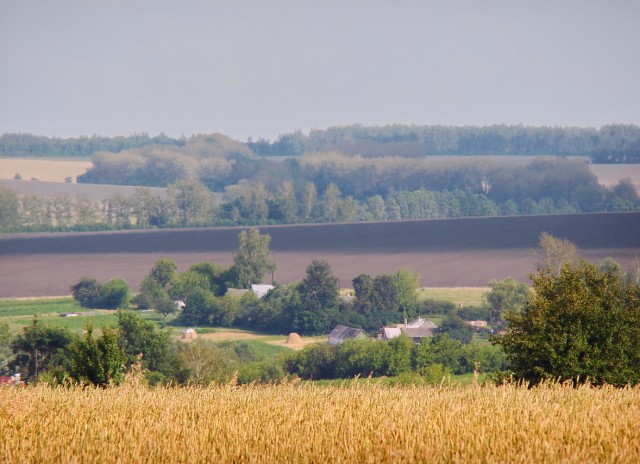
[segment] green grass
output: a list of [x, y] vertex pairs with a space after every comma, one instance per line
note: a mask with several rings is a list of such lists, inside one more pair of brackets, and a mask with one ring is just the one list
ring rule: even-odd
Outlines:
[[63, 297], [61, 298], [16, 299], [0, 299], [0, 317], [25, 316], [41, 315], [53, 313], [65, 313], [86, 311], [81, 307], [70, 297]]
[[229, 343], [229, 342], [237, 344], [245, 344], [251, 347], [261, 359], [272, 359], [285, 352], [289, 352], [292, 350], [286, 347], [270, 344], [260, 340], [230, 340], [226, 341], [215, 341], [214, 344], [219, 345], [223, 345]]
[[[113, 314], [105, 314], [101, 313], [84, 316], [68, 317], [63, 317], [55, 315], [46, 315], [38, 317], [39, 323], [54, 326], [66, 327], [73, 331], [78, 332], [85, 330], [90, 321], [94, 328], [99, 330], [107, 326], [117, 326], [117, 318], [116, 311], [109, 311]], [[25, 326], [32, 324], [33, 318], [24, 316], [12, 318], [8, 320], [12, 325]]]
[[484, 302], [483, 295], [491, 289], [487, 287], [460, 287], [458, 288], [422, 288], [418, 289], [418, 300], [431, 299], [445, 301], [453, 303], [457, 306], [482, 306]]

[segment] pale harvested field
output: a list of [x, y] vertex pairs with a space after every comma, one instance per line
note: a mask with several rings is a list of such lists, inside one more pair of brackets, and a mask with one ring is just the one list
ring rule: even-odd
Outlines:
[[636, 189], [640, 194], [640, 164], [590, 164], [589, 167], [592, 173], [596, 175], [600, 184], [607, 186], [611, 186], [617, 183], [622, 179], [626, 178], [630, 178]]
[[637, 463], [640, 452], [640, 388], [625, 389], [549, 386], [532, 389], [514, 386], [496, 387], [391, 387], [362, 383], [349, 383], [341, 387], [290, 384], [257, 386], [212, 386], [204, 388], [147, 388], [138, 386], [98, 389], [30, 387], [0, 389], [0, 458], [1, 462], [200, 463], [362, 463], [596, 463], [600, 462]]
[[[129, 198], [142, 187], [96, 184], [70, 183], [39, 181], [4, 179], [0, 179], [0, 186], [8, 188], [21, 195], [30, 194], [35, 194], [42, 197], [49, 198], [64, 196], [74, 198], [78, 196], [85, 196], [95, 201], [101, 201], [117, 194], [125, 198]], [[164, 198], [167, 194], [167, 190], [163, 188], [153, 188], [145, 187], [151, 194]], [[222, 194], [216, 194], [219, 202]]]
[[17, 172], [20, 174], [23, 180], [29, 180], [33, 178], [43, 181], [60, 182], [64, 182], [66, 177], [71, 176], [74, 183], [77, 176], [86, 172], [92, 165], [92, 161], [85, 161], [55, 160], [35, 158], [0, 158], [0, 179], [13, 179]]
[[[589, 214], [533, 216], [340, 224], [331, 224], [260, 227], [261, 232], [271, 235], [272, 256], [276, 263], [275, 281], [281, 283], [300, 281], [312, 259], [328, 260], [343, 289], [350, 287], [353, 278], [362, 273], [373, 275], [390, 274], [403, 267], [420, 274], [420, 285], [426, 287], [486, 287], [490, 280], [511, 277], [527, 282], [527, 276], [535, 270], [536, 257], [530, 251], [537, 246], [540, 233], [544, 231], [575, 242], [584, 257], [596, 263], [610, 256], [628, 270], [640, 250], [640, 213], [601, 213]], [[126, 279], [135, 291], [156, 260], [166, 258], [175, 260], [181, 272], [197, 261], [212, 261], [225, 265], [231, 264], [238, 244], [237, 235], [242, 228], [202, 228], [146, 231], [0, 235], [0, 297], [68, 295], [70, 286], [86, 275], [104, 281], [117, 276]]]

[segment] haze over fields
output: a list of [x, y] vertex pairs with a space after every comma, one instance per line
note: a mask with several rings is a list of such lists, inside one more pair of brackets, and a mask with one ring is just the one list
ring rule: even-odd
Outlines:
[[348, 1], [209, 2], [190, 0], [184, 2], [120, 1], [101, 2], [36, 0], [27, 2], [7, 1], [0, 6], [0, 56], [4, 57], [0, 81], [0, 132], [24, 132], [61, 137], [96, 134], [110, 136], [146, 131], [155, 134], [163, 131], [171, 136], [217, 131], [238, 139], [275, 138], [279, 133], [360, 122], [365, 125], [394, 123], [460, 125], [522, 124], [526, 125], [595, 126], [612, 123], [640, 123], [640, 61], [638, 57], [640, 2], [632, 0], [588, 1], [426, 1], [374, 2]]

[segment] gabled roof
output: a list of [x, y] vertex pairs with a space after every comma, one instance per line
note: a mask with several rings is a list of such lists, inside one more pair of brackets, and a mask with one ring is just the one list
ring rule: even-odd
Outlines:
[[416, 320], [406, 325], [407, 328], [423, 328], [436, 329], [438, 328], [436, 324], [429, 320], [423, 319], [419, 316]]
[[275, 288], [273, 285], [259, 284], [252, 284], [251, 286], [251, 290], [260, 298], [261, 298], [266, 295], [269, 291]]
[[432, 337], [435, 331], [429, 327], [407, 327], [405, 328], [400, 328], [399, 330], [406, 335], [411, 338], [423, 338]]
[[365, 333], [362, 329], [353, 328], [341, 325], [337, 325], [331, 332], [329, 336], [330, 339], [334, 338], [336, 339], [345, 340], [355, 338], [360, 335]]
[[401, 332], [402, 331], [398, 328], [392, 327], [383, 327], [381, 330], [381, 338], [384, 339], [391, 339], [400, 336]]

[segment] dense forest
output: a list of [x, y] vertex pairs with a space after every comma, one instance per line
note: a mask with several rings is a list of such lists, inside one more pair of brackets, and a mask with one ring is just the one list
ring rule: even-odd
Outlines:
[[[366, 157], [391, 156], [418, 158], [433, 155], [525, 155], [589, 156], [593, 162], [606, 163], [619, 163], [640, 162], [640, 127], [633, 125], [612, 124], [600, 128], [511, 126], [505, 125], [481, 126], [430, 126], [408, 125], [366, 126], [356, 124], [349, 126], [332, 127], [325, 130], [312, 129], [307, 136], [300, 131], [282, 134], [274, 141], [261, 139], [254, 141], [250, 138], [244, 146], [259, 156], [300, 156], [306, 153], [335, 150], [350, 155], [361, 155]], [[163, 134], [153, 137], [143, 133], [124, 137], [107, 137], [51, 138], [28, 134], [3, 134], [0, 138], [0, 156], [42, 156], [87, 157], [101, 151], [113, 153], [150, 146], [181, 147], [198, 136], [174, 139]]]

